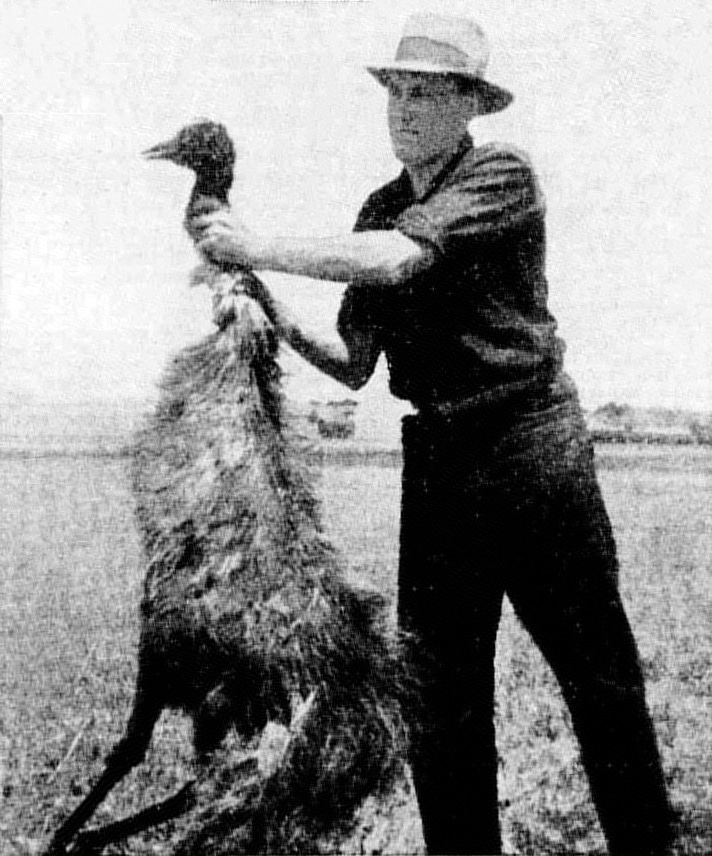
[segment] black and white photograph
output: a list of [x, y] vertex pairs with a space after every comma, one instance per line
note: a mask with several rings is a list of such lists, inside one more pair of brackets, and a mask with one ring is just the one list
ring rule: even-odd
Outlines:
[[241, 854], [443, 854], [705, 856], [712, 851], [712, 110], [708, 65], [712, 10], [702, 0], [563, 3], [535, 0], [4, 0], [0, 25], [0, 856], [237, 856]]

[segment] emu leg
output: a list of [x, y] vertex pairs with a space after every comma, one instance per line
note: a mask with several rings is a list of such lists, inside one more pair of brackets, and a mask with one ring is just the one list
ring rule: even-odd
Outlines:
[[110, 843], [116, 842], [179, 816], [188, 811], [195, 804], [195, 784], [192, 780], [184, 786], [181, 790], [169, 798], [122, 820], [97, 828], [92, 828], [78, 834], [72, 847], [72, 853], [80, 853], [85, 849], [89, 852], [95, 852]]
[[163, 707], [158, 704], [154, 696], [138, 686], [133, 710], [125, 734], [109, 755], [103, 772], [87, 796], [57, 830], [44, 856], [62, 856], [81, 828], [92, 815], [111, 789], [134, 767], [144, 759], [157, 720]]

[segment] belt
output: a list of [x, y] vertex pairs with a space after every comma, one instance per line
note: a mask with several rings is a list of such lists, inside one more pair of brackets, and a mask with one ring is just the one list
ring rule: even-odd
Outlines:
[[556, 383], [548, 379], [546, 381], [536, 378], [512, 383], [505, 386], [484, 390], [474, 395], [460, 398], [413, 403], [420, 416], [446, 419], [460, 415], [466, 415], [486, 417], [490, 412], [511, 406], [546, 404], [551, 400], [552, 389]]

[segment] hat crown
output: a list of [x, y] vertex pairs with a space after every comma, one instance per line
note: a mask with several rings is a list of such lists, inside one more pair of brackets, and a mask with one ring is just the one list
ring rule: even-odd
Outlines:
[[[431, 48], [439, 49], [444, 61], [452, 61], [455, 57], [455, 62], [472, 72], [484, 73], [489, 57], [489, 47], [485, 34], [479, 25], [470, 19], [428, 13], [412, 15], [406, 21], [397, 54], [398, 59], [415, 59], [414, 53], [428, 49], [425, 42], [430, 43]], [[431, 49], [428, 59], [433, 59], [433, 53]]]

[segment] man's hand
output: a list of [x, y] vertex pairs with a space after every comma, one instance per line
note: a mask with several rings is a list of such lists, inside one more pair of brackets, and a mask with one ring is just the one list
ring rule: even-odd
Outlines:
[[195, 243], [198, 250], [206, 260], [219, 266], [252, 267], [254, 260], [254, 249], [256, 242], [254, 234], [227, 209], [223, 208], [209, 213], [192, 213], [186, 217], [185, 228]]

